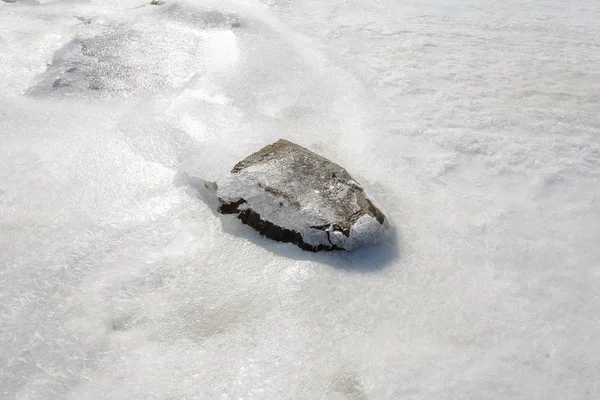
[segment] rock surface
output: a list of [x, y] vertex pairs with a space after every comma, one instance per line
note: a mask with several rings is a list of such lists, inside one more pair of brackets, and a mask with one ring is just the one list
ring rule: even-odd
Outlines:
[[265, 236], [278, 241], [293, 243], [306, 250], [314, 251], [329, 250], [349, 250], [376, 243], [385, 234], [388, 224], [384, 215], [368, 198], [363, 188], [340, 166], [292, 142], [282, 139], [265, 147], [236, 164], [227, 179], [216, 187], [219, 206], [218, 211], [223, 214], [236, 214], [241, 221], [255, 229]]

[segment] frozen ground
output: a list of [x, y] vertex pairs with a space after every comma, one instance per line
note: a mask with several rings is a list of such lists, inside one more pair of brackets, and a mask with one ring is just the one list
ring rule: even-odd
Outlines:
[[[19, 0], [15, 3], [0, 2], [0, 398], [13, 399], [288, 399], [598, 399], [600, 394], [600, 5], [596, 0], [498, 0], [192, 1], [168, 1], [160, 7], [146, 1], [86, 1]], [[282, 136], [341, 163], [364, 185], [397, 227], [397, 244], [351, 253], [308, 254], [290, 245], [269, 242], [235, 221], [221, 221], [200, 198], [177, 178], [179, 171], [213, 180], [243, 157]]]

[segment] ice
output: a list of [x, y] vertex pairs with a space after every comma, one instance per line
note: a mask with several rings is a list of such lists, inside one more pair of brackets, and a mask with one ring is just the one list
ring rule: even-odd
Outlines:
[[[219, 24], [219, 13], [215, 11], [197, 12], [213, 23], [203, 27], [212, 29], [192, 29], [180, 23], [177, 13], [173, 15], [157, 12], [140, 14], [136, 20], [113, 22], [98, 18], [82, 17], [74, 39], [55, 52], [52, 61], [47, 70], [33, 87], [28, 90], [30, 94], [43, 96], [51, 93], [63, 96], [97, 91], [102, 95], [148, 95], [182, 87], [197, 75], [206, 75], [216, 68], [225, 69], [235, 63], [237, 51], [235, 37], [231, 31], [231, 25]], [[194, 9], [190, 6], [185, 16], [193, 15]], [[226, 20], [227, 16], [220, 18]]]
[[[215, 398], [225, 399], [544, 398], [597, 399], [600, 395], [600, 95], [600, 7], [597, 1], [409, 1], [168, 1], [158, 7], [147, 1], [0, 1], [0, 399]], [[348, 168], [396, 227], [398, 249], [361, 249], [354, 253], [314, 254], [263, 238], [248, 227], [218, 218], [193, 187], [194, 177], [215, 181], [245, 155], [281, 137], [300, 143]], [[63, 79], [71, 85], [53, 88], [56, 79]]]

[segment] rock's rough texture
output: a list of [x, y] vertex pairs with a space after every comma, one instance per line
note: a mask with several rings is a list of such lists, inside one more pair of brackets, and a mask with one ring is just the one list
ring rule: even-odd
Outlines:
[[384, 234], [388, 225], [385, 216], [369, 199], [360, 185], [340, 166], [294, 143], [281, 139], [275, 143], [267, 146], [235, 165], [230, 176], [216, 188], [220, 206], [218, 211], [224, 214], [237, 214], [240, 220], [271, 239], [293, 243], [306, 250], [314, 251], [327, 250], [349, 250], [378, 242]]

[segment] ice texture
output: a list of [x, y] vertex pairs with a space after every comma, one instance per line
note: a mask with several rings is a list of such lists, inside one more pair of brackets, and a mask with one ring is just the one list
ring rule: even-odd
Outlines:
[[[29, 95], [39, 96], [104, 95], [137, 96], [154, 94], [182, 87], [198, 74], [202, 74], [215, 67], [225, 67], [235, 59], [235, 38], [231, 29], [240, 24], [235, 16], [218, 11], [174, 3], [165, 6], [150, 15], [143, 13], [133, 21], [108, 21], [99, 17], [81, 16], [76, 17], [80, 22], [74, 30], [75, 36], [56, 51], [47, 69], [28, 90]], [[213, 65], [228, 52], [232, 57], [223, 64]], [[216, 47], [221, 56], [211, 58], [211, 50]], [[196, 20], [205, 22], [197, 27]]]
[[[600, 197], [600, 2], [593, 0], [317, 0], [308, 2], [273, 0], [168, 0], [156, 7], [147, 0], [20, 0], [0, 3], [0, 399], [557, 399], [594, 400], [600, 398]], [[394, 224], [393, 244], [342, 252], [311, 253], [266, 239], [233, 218], [218, 218], [197, 189], [201, 179], [219, 182], [237, 161], [283, 136], [345, 167]], [[70, 88], [51, 89], [60, 67], [77, 60], [85, 64]], [[172, 3], [194, 16], [215, 11], [216, 23], [167, 10]], [[101, 80], [103, 90], [90, 90], [86, 84], [92, 78]], [[85, 43], [95, 50], [85, 56], [75, 44]], [[240, 27], [225, 21], [235, 14]]]

